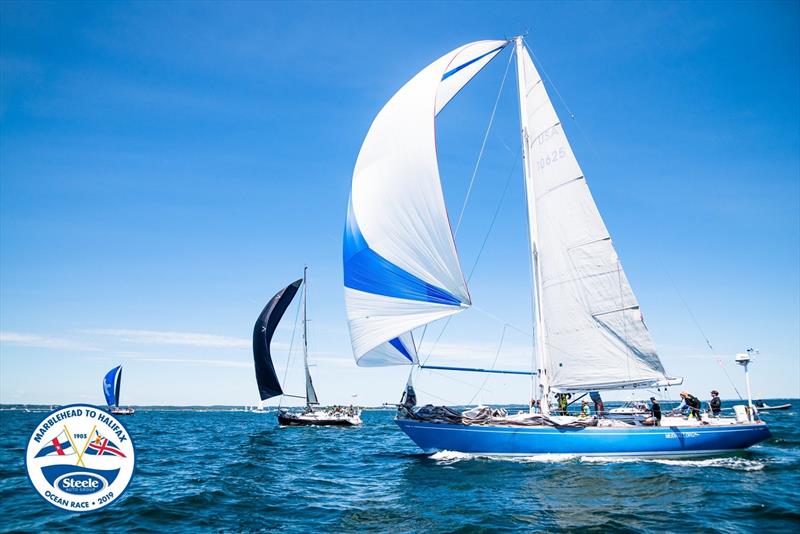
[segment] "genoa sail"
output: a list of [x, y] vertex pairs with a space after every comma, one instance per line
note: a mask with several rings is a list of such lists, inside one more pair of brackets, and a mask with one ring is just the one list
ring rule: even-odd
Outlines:
[[536, 285], [543, 326], [544, 345], [538, 354], [546, 355], [540, 363], [551, 388], [558, 391], [605, 389], [648, 385], [668, 381], [633, 291], [559, 119], [545, 89], [543, 82], [526, 48], [519, 46], [518, 51], [520, 97], [523, 141], [526, 145], [526, 185], [531, 235], [531, 249], [539, 278]]
[[352, 345], [357, 364], [361, 366], [418, 364], [411, 331], [416, 328], [460, 312], [471, 305], [470, 295], [461, 268], [445, 205], [439, 173], [435, 139], [435, 117], [470, 80], [509, 43], [502, 41], [476, 41], [451, 51], [422, 70], [400, 89], [376, 116], [362, 145], [354, 170], [351, 195], [344, 235], [343, 255], [345, 298]]
[[122, 366], [117, 366], [109, 371], [104, 377], [103, 382], [103, 390], [107, 405], [117, 407], [119, 406], [122, 371]]
[[253, 350], [256, 378], [260, 395], [261, 401], [284, 394], [278, 379], [272, 359], [270, 345], [275, 331], [286, 310], [295, 296], [303, 280], [299, 279], [278, 292], [267, 304], [256, 321], [253, 332]]

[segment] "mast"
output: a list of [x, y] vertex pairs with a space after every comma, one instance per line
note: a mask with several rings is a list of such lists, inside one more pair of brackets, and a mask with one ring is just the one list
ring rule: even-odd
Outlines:
[[120, 401], [121, 385], [122, 369], [121, 365], [118, 369], [115, 391], [115, 407], [119, 407]]
[[[538, 229], [537, 212], [535, 204], [536, 196], [529, 154], [530, 148], [527, 127], [527, 112], [525, 98], [525, 74], [522, 61], [522, 55], [524, 51], [524, 44], [522, 36], [516, 36], [515, 41], [515, 47], [521, 131], [522, 152], [528, 215], [528, 229], [530, 237], [530, 247], [532, 303], [535, 340], [535, 357], [538, 364], [538, 376], [540, 392], [540, 409], [542, 414], [549, 415], [549, 377], [547, 371], [546, 349], [544, 341], [544, 326], [542, 310], [541, 287], [541, 271], [538, 255]], [[532, 376], [531, 390], [535, 381]], [[535, 397], [532, 390], [531, 401]]]
[[308, 364], [308, 353], [307, 330], [307, 294], [308, 290], [307, 281], [307, 273], [308, 267], [304, 265], [303, 284], [303, 342], [304, 364], [307, 385], [306, 388], [306, 405], [310, 407], [310, 401], [308, 395], [308, 383], [310, 379], [310, 376]]

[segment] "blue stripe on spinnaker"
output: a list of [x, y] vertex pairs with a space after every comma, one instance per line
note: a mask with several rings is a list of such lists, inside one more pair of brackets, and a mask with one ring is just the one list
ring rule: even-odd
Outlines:
[[465, 63], [445, 73], [443, 77], [442, 76], [442, 81], [455, 74], [461, 70], [485, 57], [504, 48], [506, 46], [505, 44], [488, 52]]
[[424, 281], [387, 260], [372, 250], [366, 242], [356, 222], [351, 205], [348, 210], [348, 215], [345, 227], [343, 250], [344, 284], [349, 288], [374, 294], [403, 299], [457, 306], [461, 304], [460, 300], [447, 291], [432, 285]]
[[413, 363], [413, 358], [410, 354], [407, 349], [399, 338], [394, 338], [388, 342], [396, 349], [411, 362]]

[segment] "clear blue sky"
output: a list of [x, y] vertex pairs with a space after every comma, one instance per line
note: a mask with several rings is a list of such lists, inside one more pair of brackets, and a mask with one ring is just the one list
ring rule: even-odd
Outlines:
[[[577, 120], [569, 120], [559, 99], [554, 98], [670, 374], [686, 376], [686, 387], [704, 397], [715, 386], [728, 398], [736, 396], [675, 289], [683, 296], [740, 390], [744, 383], [732, 355], [752, 345], [762, 351], [752, 369], [755, 394], [800, 397], [800, 10], [797, 2], [711, 3], [275, 3], [0, 3], [0, 329], [0, 403], [102, 402], [100, 381], [107, 368], [124, 364], [124, 404], [254, 404], [257, 397], [249, 342], [253, 321], [272, 294], [311, 266], [310, 337], [314, 378], [322, 401], [373, 404], [398, 399], [407, 369], [358, 369], [352, 361], [344, 313], [340, 251], [352, 167], [369, 124], [383, 103], [413, 74], [449, 50], [469, 41], [528, 33], [528, 42]], [[469, 286], [477, 308], [454, 318], [430, 362], [490, 365], [500, 340], [503, 321], [531, 329], [520, 167], [516, 168], [499, 217]], [[508, 57], [505, 51], [441, 115], [438, 138], [443, 180], [451, 213], [458, 213]], [[470, 270], [519, 146], [513, 68], [457, 242], [465, 271]], [[470, 401], [483, 378], [474, 375], [440, 376], [427, 372], [419, 380], [421, 401]], [[526, 402], [526, 381], [495, 376], [476, 400]], [[496, 366], [514, 368], [527, 365], [529, 338], [511, 329]], [[279, 366], [284, 365], [295, 312], [291, 308], [276, 339]], [[287, 389], [300, 390], [300, 369], [295, 358]], [[429, 330], [421, 351], [427, 355], [439, 328]]]

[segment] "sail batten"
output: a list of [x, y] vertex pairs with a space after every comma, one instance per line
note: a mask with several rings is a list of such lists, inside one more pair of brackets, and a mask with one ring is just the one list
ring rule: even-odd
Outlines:
[[460, 264], [446, 208], [439, 174], [435, 138], [435, 117], [475, 75], [505, 47], [507, 40], [469, 43], [443, 56], [418, 73], [395, 94], [377, 115], [363, 143], [355, 166], [344, 236], [343, 256], [345, 297], [354, 355], [358, 364], [364, 366], [417, 364], [410, 333], [413, 329], [461, 311], [472, 303]]

